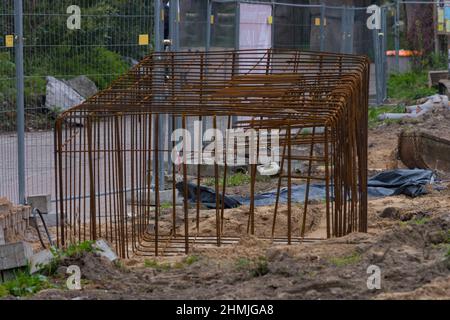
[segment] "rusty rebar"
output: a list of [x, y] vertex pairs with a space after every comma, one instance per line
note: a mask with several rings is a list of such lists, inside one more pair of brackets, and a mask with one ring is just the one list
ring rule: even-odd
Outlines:
[[[351, 55], [270, 49], [266, 50], [241, 50], [200, 53], [183, 52], [151, 54], [107, 88], [81, 104], [64, 112], [56, 121], [56, 184], [58, 192], [58, 245], [66, 247], [69, 243], [102, 237], [111, 242], [120, 256], [127, 257], [131, 254], [152, 255], [188, 253], [194, 245], [224, 245], [236, 241], [240, 235], [228, 228], [225, 204], [228, 177], [233, 170], [227, 158], [230, 154], [234, 157], [240, 148], [247, 150], [253, 142], [257, 147], [256, 154], [247, 154], [248, 158], [256, 158], [257, 163], [245, 164], [250, 175], [250, 203], [247, 222], [247, 232], [261, 238], [268, 238], [277, 243], [293, 244], [308, 240], [306, 226], [311, 207], [310, 189], [315, 182], [325, 189], [325, 201], [319, 205], [327, 222], [323, 238], [338, 237], [357, 231], [367, 232], [367, 126], [369, 63], [366, 57]], [[213, 187], [215, 194], [214, 231], [209, 233], [201, 224], [209, 218], [203, 211], [200, 188], [206, 173], [200, 164], [188, 164], [187, 137], [183, 136], [182, 149], [174, 153], [183, 163], [171, 163], [172, 176], [170, 212], [166, 212], [160, 198], [159, 182], [165, 176], [159, 176], [159, 166], [168, 167], [167, 158], [164, 163], [158, 162], [158, 153], [171, 154], [177, 142], [157, 144], [173, 133], [160, 131], [159, 118], [167, 114], [174, 131], [178, 126], [191, 132], [193, 121], [200, 120], [205, 128], [254, 130], [255, 141], [245, 141], [244, 145], [232, 144], [232, 150], [228, 149], [229, 136], [225, 134], [225, 151], [218, 151], [219, 141], [215, 136]], [[269, 238], [261, 229], [255, 203], [257, 192], [257, 165], [260, 160], [259, 147], [264, 130], [279, 130], [280, 169], [276, 184], [276, 195]], [[296, 199], [293, 195], [293, 186], [305, 184], [305, 199]], [[298, 223], [294, 222], [295, 215], [293, 203], [301, 201], [303, 205]], [[281, 192], [287, 191], [286, 212], [281, 210]], [[182, 188], [183, 205], [176, 204], [176, 188]], [[189, 185], [196, 185], [196, 193], [189, 192]], [[295, 164], [303, 164], [298, 172]], [[218, 158], [224, 158], [223, 163], [218, 163]], [[195, 167], [198, 172], [190, 174]]]

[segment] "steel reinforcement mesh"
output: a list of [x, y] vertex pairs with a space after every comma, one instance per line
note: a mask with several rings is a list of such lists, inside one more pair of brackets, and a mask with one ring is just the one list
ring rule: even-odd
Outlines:
[[[369, 60], [362, 56], [277, 49], [195, 53], [152, 53], [110, 86], [82, 104], [63, 113], [56, 121], [56, 172], [58, 219], [58, 244], [62, 247], [74, 242], [104, 238], [112, 244], [120, 256], [178, 254], [188, 253], [195, 246], [235, 243], [244, 233], [279, 243], [293, 244], [320, 238], [340, 237], [352, 232], [367, 232], [367, 131]], [[182, 160], [188, 159], [187, 138], [171, 142], [170, 135], [174, 129], [187, 129], [184, 134], [195, 131], [196, 121], [202, 121], [202, 132], [208, 129], [237, 129], [254, 132], [240, 145], [224, 134], [224, 149], [214, 148], [212, 164], [191, 164], [186, 161], [172, 161], [172, 153]], [[258, 148], [267, 137], [267, 132], [277, 132], [279, 145], [270, 145], [270, 149], [279, 151], [279, 172], [275, 179], [274, 203], [266, 207], [264, 216], [256, 207], [258, 177], [257, 166], [265, 150]], [[237, 210], [226, 206], [227, 178], [231, 173], [230, 154], [236, 155], [241, 147], [247, 150], [255, 142], [257, 153], [246, 152], [246, 167], [249, 173], [249, 202]], [[209, 200], [209, 211], [204, 205], [201, 192], [205, 175], [211, 182], [214, 198]], [[311, 234], [308, 227], [312, 213], [322, 216], [323, 228]], [[323, 201], [312, 201], [309, 190], [319, 186], [323, 191]], [[170, 196], [163, 202], [160, 197], [161, 178], [165, 181]], [[293, 198], [293, 188], [299, 185], [304, 187], [304, 199]], [[193, 153], [201, 154], [204, 146], [200, 145]], [[217, 148], [220, 139], [216, 137], [212, 140]], [[304, 170], [295, 170], [299, 162]]]

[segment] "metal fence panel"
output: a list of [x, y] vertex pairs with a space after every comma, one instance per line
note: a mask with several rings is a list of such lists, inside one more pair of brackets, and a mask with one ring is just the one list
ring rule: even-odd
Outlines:
[[[117, 77], [125, 72], [151, 51], [153, 23], [153, 0], [139, 0], [130, 2], [89, 0], [78, 1], [78, 5], [81, 10], [81, 28], [73, 30], [68, 28], [68, 23], [72, 22], [71, 15], [77, 12], [68, 10], [73, 1], [39, 1], [23, 0], [25, 103], [25, 161], [26, 195], [41, 194], [51, 194], [54, 200], [54, 136], [53, 132], [54, 120], [60, 112], [85, 100], [97, 91], [105, 88]], [[0, 81], [1, 95], [6, 96], [0, 99], [0, 195], [4, 195], [15, 202], [19, 201], [17, 194], [17, 153], [15, 117], [14, 78], [12, 73], [14, 69], [12, 49], [0, 45]], [[0, 25], [2, 34], [12, 33], [13, 17], [13, 1], [7, 1], [8, 5], [0, 9]]]
[[[382, 12], [382, 30], [369, 30], [366, 26], [368, 15], [365, 7], [310, 4], [306, 1], [285, 0], [281, 1], [187, 0], [172, 0], [171, 14], [154, 11], [155, 0], [120, 1], [82, 0], [76, 1], [81, 10], [81, 30], [69, 30], [67, 23], [74, 11], [67, 10], [73, 3], [68, 0], [55, 1], [45, 0], [23, 0], [25, 107], [25, 160], [26, 194], [54, 194], [53, 124], [56, 117], [61, 111], [87, 98], [95, 92], [92, 81], [97, 89], [104, 89], [119, 75], [123, 73], [148, 53], [155, 46], [153, 34], [155, 16], [162, 34], [169, 37], [169, 28], [175, 32], [173, 50], [215, 50], [239, 48], [240, 18], [240, 3], [260, 3], [272, 5], [272, 16], [268, 17], [267, 24], [271, 24], [272, 44], [273, 48], [300, 49], [368, 55], [372, 62], [370, 88], [371, 100], [381, 104], [387, 96], [387, 79], [389, 72], [408, 70], [413, 59], [440, 60], [440, 56], [407, 58], [385, 55], [388, 50], [410, 49], [429, 52], [433, 44], [439, 41], [444, 48], [444, 36], [438, 36], [433, 29], [434, 2], [402, 1], [384, 5]], [[14, 0], [3, 0], [0, 9], [0, 196], [6, 196], [15, 202], [19, 202], [18, 185], [18, 165], [15, 58], [14, 43]], [[70, 88], [78, 87], [74, 92], [65, 87], [68, 83]], [[161, 8], [168, 1], [160, 0]], [[444, 59], [443, 68], [448, 68]]]
[[226, 49], [235, 48], [237, 42], [239, 31], [238, 20], [237, 15], [238, 17], [237, 9], [238, 7], [236, 3], [227, 3], [213, 2], [212, 7], [211, 30], [211, 49], [214, 50]]
[[3, 0], [0, 9], [0, 111], [0, 196], [4, 196], [17, 201], [18, 197], [17, 177], [18, 173], [17, 162], [17, 138], [15, 133], [16, 129], [16, 85], [14, 55], [14, 49], [13, 45], [14, 41], [14, 0]]
[[180, 16], [179, 29], [182, 30], [179, 44], [181, 49], [186, 47], [193, 48], [202, 48], [206, 46], [207, 11], [208, 1], [180, 1], [180, 12], [182, 15]]
[[283, 5], [279, 4], [274, 6], [273, 18], [274, 28], [273, 46], [276, 48], [303, 49], [307, 50], [311, 49], [316, 50], [320, 50], [320, 22], [320, 8], [316, 7], [293, 7], [289, 5]]

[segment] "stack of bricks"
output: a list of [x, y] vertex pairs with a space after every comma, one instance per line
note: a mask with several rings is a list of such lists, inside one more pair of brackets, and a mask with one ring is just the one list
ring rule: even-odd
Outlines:
[[24, 236], [25, 231], [29, 226], [29, 219], [31, 215], [31, 207], [19, 205], [19, 206], [14, 205], [9, 201], [5, 198], [0, 198], [0, 245], [2, 244], [1, 242], [9, 243], [10, 242], [14, 242], [20, 239]]

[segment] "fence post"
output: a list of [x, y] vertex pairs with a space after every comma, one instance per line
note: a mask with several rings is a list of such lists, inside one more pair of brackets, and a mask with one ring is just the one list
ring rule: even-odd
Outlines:
[[382, 41], [381, 46], [382, 56], [381, 54], [382, 60], [382, 67], [381, 65], [382, 73], [382, 102], [384, 102], [387, 98], [387, 58], [386, 54], [387, 46], [387, 7], [382, 7], [382, 12], [381, 10], [382, 18]]
[[381, 104], [380, 99], [381, 95], [380, 82], [380, 63], [381, 65], [380, 56], [380, 47], [379, 30], [374, 29], [372, 30], [373, 34], [373, 38], [375, 55], [375, 68], [376, 88], [376, 105], [378, 106]]
[[272, 12], [271, 13], [272, 18], [271, 29], [271, 48], [275, 48], [275, 18], [276, 4], [275, 0], [272, 0], [271, 3]]
[[14, 11], [15, 15], [14, 19], [15, 41], [15, 54], [16, 76], [16, 94], [17, 122], [18, 156], [18, 180], [19, 204], [26, 204], [25, 193], [25, 136], [24, 129], [25, 131], [24, 96], [24, 73], [23, 50], [23, 5], [22, 0], [14, 0]]
[[325, 29], [325, 12], [326, 8], [324, 4], [321, 5], [321, 10], [320, 15], [321, 13], [320, 22], [320, 51], [324, 51]]
[[[179, 50], [179, 43], [178, 39], [179, 29], [179, 25], [181, 17], [180, 6], [180, 0], [170, 0], [169, 15], [169, 29], [170, 49], [171, 52], [175, 52]], [[168, 147], [166, 153], [168, 158], [167, 163], [167, 173], [168, 175], [172, 174], [172, 163], [171, 152], [170, 146], [172, 145], [171, 138], [171, 133], [175, 130], [176, 122], [174, 127], [171, 120], [173, 116], [166, 115], [164, 120], [167, 119], [167, 140], [166, 142]]]
[[235, 5], [236, 5], [235, 10], [235, 50], [239, 50], [240, 48], [240, 3], [238, 0]]
[[[155, 18], [154, 25], [155, 43], [154, 52], [163, 52], [163, 46], [162, 44], [164, 36], [164, 21], [162, 8], [161, 4], [161, 0], [156, 0], [154, 3], [154, 10]], [[152, 183], [154, 184], [156, 175], [158, 174], [160, 178], [159, 181], [159, 190], [165, 190], [164, 181], [164, 152], [160, 151], [157, 154], [160, 165], [157, 173], [154, 166], [152, 170], [153, 172]], [[164, 117], [162, 116], [157, 117], [159, 122], [158, 123], [160, 130], [163, 133], [158, 135], [158, 141], [154, 141], [159, 145], [161, 149], [163, 149], [164, 141], [164, 136], [166, 128], [164, 119], [167, 118], [165, 114]], [[156, 98], [156, 102], [162, 98], [159, 94]], [[159, 55], [156, 59], [162, 59]], [[158, 79], [155, 81], [159, 81], [162, 79]], [[162, 73], [162, 70], [158, 71]], [[162, 75], [158, 76], [162, 78]]]
[[206, 19], [206, 37], [205, 41], [206, 41], [205, 46], [205, 50], [207, 53], [210, 49], [211, 43], [211, 25], [212, 5], [212, 1], [210, 0], [208, 0], [207, 6]]
[[179, 7], [179, 0], [173, 0], [175, 1], [171, 1], [171, 4], [169, 8], [169, 38], [171, 42], [170, 43], [170, 51], [177, 51], [178, 49], [178, 28], [180, 16]]
[[396, 0], [396, 5], [395, 24], [395, 63], [396, 73], [400, 72], [400, 62], [399, 58], [400, 44], [400, 32], [399, 28], [400, 22], [400, 0]]

